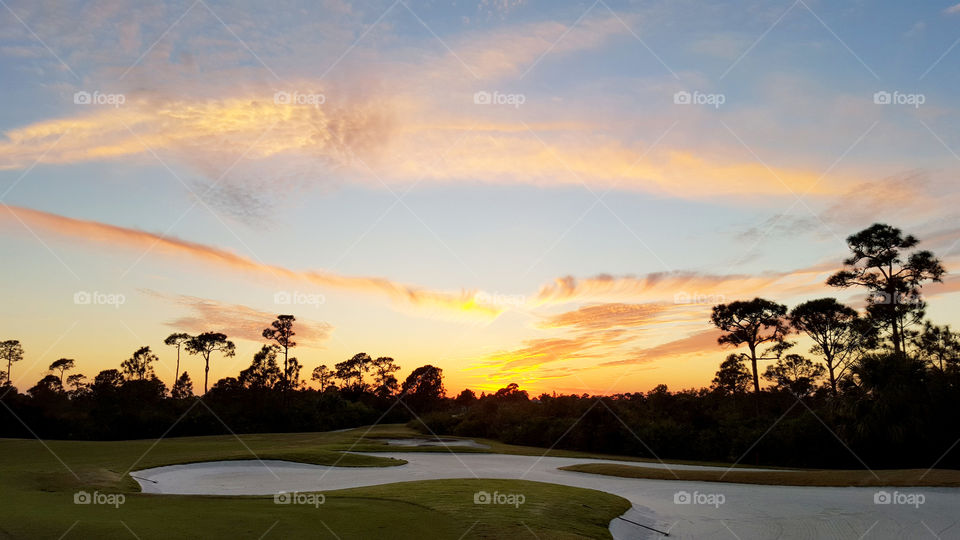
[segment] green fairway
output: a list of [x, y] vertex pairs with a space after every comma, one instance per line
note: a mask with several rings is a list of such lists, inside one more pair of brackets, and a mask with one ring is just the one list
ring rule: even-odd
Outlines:
[[[536, 536], [543, 538], [608, 537], [608, 522], [628, 509], [630, 504], [620, 497], [596, 491], [519, 480], [441, 480], [413, 482], [326, 492], [323, 504], [275, 504], [273, 497], [232, 497], [144, 495], [126, 472], [162, 465], [224, 459], [278, 459], [318, 464], [359, 467], [402, 465], [400, 460], [339, 453], [347, 448], [388, 450], [378, 441], [358, 438], [367, 428], [345, 432], [223, 436], [111, 442], [0, 440], [0, 537], [25, 538], [163, 538], [179, 537], [282, 538], [300, 537], [345, 538], [479, 538]], [[474, 505], [474, 494], [482, 491], [524, 495], [523, 505]], [[410, 437], [414, 433], [400, 426], [382, 426], [370, 431], [369, 435]], [[75, 494], [82, 491], [100, 498], [99, 502], [123, 504], [75, 504]]]

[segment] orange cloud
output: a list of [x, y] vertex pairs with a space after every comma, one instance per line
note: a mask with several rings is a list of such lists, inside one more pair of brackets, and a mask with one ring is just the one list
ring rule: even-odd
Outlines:
[[119, 247], [153, 251], [175, 257], [187, 257], [196, 261], [249, 274], [309, 283], [322, 288], [330, 288], [376, 295], [387, 298], [402, 307], [409, 306], [440, 314], [475, 315], [494, 318], [503, 309], [476, 302], [477, 291], [446, 292], [434, 291], [397, 283], [384, 278], [347, 276], [321, 271], [295, 271], [280, 266], [264, 264], [224, 250], [179, 239], [87, 220], [80, 220], [35, 210], [5, 205], [8, 226], [19, 226], [18, 220], [32, 228], [39, 228], [54, 234]]
[[546, 328], [571, 327], [589, 330], [601, 330], [616, 327], [634, 327], [649, 323], [657, 315], [667, 309], [665, 305], [655, 304], [637, 304], [609, 303], [584, 306], [574, 311], [570, 311], [551, 316], [541, 323], [539, 327]]
[[594, 332], [585, 332], [571, 338], [547, 338], [526, 340], [522, 348], [491, 354], [483, 364], [488, 367], [494, 367], [503, 372], [524, 372], [538, 369], [543, 364], [568, 360], [598, 358], [608, 351], [632, 340], [635, 336], [629, 335], [624, 329], [613, 329]]
[[717, 330], [713, 329], [695, 333], [686, 337], [648, 348], [639, 348], [631, 351], [631, 357], [621, 360], [605, 362], [600, 366], [616, 366], [646, 363], [665, 358], [693, 354], [719, 351], [717, 340], [722, 333]]
[[541, 288], [535, 297], [534, 304], [559, 304], [577, 301], [629, 300], [650, 302], [665, 301], [692, 307], [699, 305], [706, 306], [756, 296], [787, 297], [823, 290], [825, 281], [830, 274], [839, 268], [839, 264], [826, 263], [792, 271], [752, 275], [744, 274], [716, 275], [681, 271], [652, 273], [644, 276], [613, 276], [604, 274], [589, 278], [580, 279], [570, 276], [559, 278]]
[[[183, 295], [170, 296], [144, 289], [145, 294], [163, 299], [190, 310], [191, 314], [165, 323], [172, 328], [194, 334], [206, 332], [221, 332], [232, 338], [236, 338], [259, 342], [263, 342], [262, 331], [276, 318], [277, 313], [259, 311], [244, 305], [223, 303], [215, 300]], [[329, 323], [310, 321], [299, 317], [296, 322], [296, 340], [299, 346], [317, 347], [329, 338], [333, 328]]]

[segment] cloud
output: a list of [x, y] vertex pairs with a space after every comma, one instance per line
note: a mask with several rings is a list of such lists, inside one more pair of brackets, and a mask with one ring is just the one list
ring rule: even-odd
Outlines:
[[572, 337], [540, 338], [523, 341], [523, 346], [517, 349], [501, 351], [488, 356], [482, 364], [487, 367], [493, 367], [502, 372], [526, 372], [537, 369], [544, 364], [570, 360], [578, 360], [601, 357], [607, 352], [635, 338], [622, 329], [611, 329], [599, 331], [584, 332]]
[[943, 13], [946, 14], [950, 15], [960, 13], [960, 4], [956, 4], [954, 5], [949, 7], [944, 10]]
[[[764, 164], [702, 156], [685, 149], [656, 148], [649, 152], [643, 145], [592, 132], [589, 125], [554, 123], [553, 129], [535, 132], [536, 122], [483, 120], [483, 110], [427, 122], [432, 105], [421, 98], [394, 95], [340, 103], [316, 108], [275, 103], [272, 90], [249, 95], [199, 100], [170, 100], [155, 96], [127, 96], [127, 103], [118, 108], [99, 107], [76, 116], [47, 120], [6, 131], [0, 146], [0, 168], [23, 169], [36, 162], [59, 164], [121, 159], [144, 159], [154, 165], [156, 157], [171, 165], [184, 164], [221, 186], [240, 185], [249, 193], [273, 194], [311, 187], [333, 188], [332, 177], [381, 189], [383, 183], [399, 185], [419, 179], [440, 183], [477, 182], [547, 186], [590, 185], [698, 199], [712, 197], [758, 198], [810, 191], [812, 195], [828, 195], [835, 191], [810, 171], [783, 169], [775, 172], [778, 181]], [[263, 201], [227, 191], [214, 199], [241, 206], [240, 216]], [[324, 87], [305, 82], [299, 85], [302, 94], [324, 94]]]
[[[608, 303], [585, 306], [548, 317], [538, 325], [542, 329], [563, 331], [568, 335], [530, 339], [523, 341], [521, 346], [514, 349], [499, 351], [484, 358], [478, 366], [495, 369], [491, 375], [504, 380], [522, 377], [526, 380], [539, 379], [546, 364], [556, 364], [552, 369], [554, 375], [558, 377], [610, 363], [595, 364], [597, 360], [623, 356], [622, 348], [640, 338], [644, 328], [654, 328], [675, 319], [677, 308], [661, 304], [639, 304]], [[698, 313], [697, 320], [702, 323], [704, 316]]]
[[768, 218], [760, 225], [749, 228], [738, 235], [742, 240], [753, 241], [766, 237], [794, 236], [804, 231], [814, 231], [823, 237], [833, 237], [833, 227], [849, 230], [858, 227], [866, 227], [882, 217], [886, 220], [912, 218], [929, 215], [931, 207], [943, 206], [943, 198], [933, 194], [937, 191], [924, 170], [912, 170], [873, 181], [859, 182], [830, 200], [820, 211], [813, 215], [805, 211], [799, 215], [785, 214], [776, 214]]
[[[277, 313], [259, 311], [244, 305], [223, 303], [215, 300], [183, 295], [172, 296], [144, 289], [143, 293], [162, 299], [189, 310], [190, 314], [165, 323], [172, 328], [192, 334], [207, 332], [222, 332], [230, 337], [259, 342], [263, 342], [262, 331], [276, 318]], [[300, 318], [295, 323], [296, 340], [299, 346], [317, 347], [330, 338], [333, 328], [329, 323], [311, 321]]]
[[601, 366], [616, 366], [647, 363], [666, 358], [685, 355], [713, 353], [719, 350], [717, 340], [721, 334], [718, 330], [707, 330], [690, 335], [683, 338], [671, 341], [649, 348], [639, 348], [631, 350], [629, 358], [602, 363]]
[[601, 330], [616, 327], [635, 327], [650, 323], [656, 316], [666, 310], [666, 306], [658, 304], [638, 304], [608, 303], [580, 307], [579, 309], [562, 313], [549, 317], [538, 326], [542, 328], [572, 327], [585, 330]]
[[684, 306], [709, 305], [757, 296], [786, 297], [822, 290], [826, 279], [831, 273], [839, 268], [839, 264], [825, 263], [787, 272], [771, 272], [754, 275], [746, 274], [734, 274], [722, 275], [683, 271], [650, 273], [642, 276], [615, 276], [604, 274], [588, 278], [562, 277], [541, 287], [533, 302], [539, 304], [560, 304], [579, 301], [600, 301], [612, 299], [616, 301], [671, 302]]
[[363, 293], [388, 299], [401, 308], [416, 308], [419, 313], [446, 315], [493, 317], [499, 314], [503, 309], [476, 302], [477, 291], [446, 292], [430, 290], [394, 282], [384, 278], [347, 276], [321, 271], [297, 271], [279, 266], [262, 263], [228, 251], [180, 239], [92, 221], [75, 219], [31, 209], [4, 205], [8, 211], [0, 215], [7, 216], [6, 222], [8, 227], [17, 227], [19, 223], [65, 237], [145, 252], [149, 250], [174, 257], [184, 257], [216, 267], [273, 279], [305, 282], [319, 287]]
[[[573, 52], [593, 49], [618, 35], [628, 34], [628, 30], [620, 20], [613, 16], [603, 17], [587, 17], [575, 26], [554, 21], [541, 21], [484, 32], [478, 32], [464, 37], [454, 43], [453, 49], [449, 54], [430, 64], [424, 71], [428, 78], [450, 78], [463, 85], [465, 75], [472, 76], [467, 80], [473, 83], [472, 79], [488, 82], [507, 77], [516, 77], [531, 69], [540, 61], [548, 61]], [[632, 17], [624, 15], [627, 20]]]
[[[665, 141], [651, 148], [658, 131], [647, 140], [637, 137], [635, 125], [618, 134], [589, 107], [572, 104], [559, 119], [555, 100], [531, 95], [522, 112], [504, 116], [502, 108], [473, 104], [473, 93], [480, 90], [510, 91], [496, 81], [518, 77], [537, 63], [600, 47], [616, 36], [626, 34], [633, 17], [623, 14], [624, 22], [615, 17], [588, 17], [576, 24], [542, 21], [473, 33], [449, 41], [454, 50], [436, 54], [435, 38], [398, 43], [396, 50], [359, 48], [344, 60], [342, 77], [320, 79], [301, 70], [301, 78], [263, 81], [264, 67], [236, 59], [199, 67], [188, 61], [171, 61], [177, 50], [155, 50], [120, 84], [118, 72], [108, 79], [127, 100], [121, 107], [75, 106], [66, 114], [6, 130], [0, 141], [0, 168], [23, 169], [35, 163], [64, 164], [94, 161], [137, 160], [156, 167], [157, 156], [176, 171], [182, 165], [207, 179], [191, 186], [205, 201], [246, 222], [267, 218], [273, 199], [289, 197], [303, 189], [330, 189], [347, 182], [377, 189], [417, 181], [440, 183], [480, 182], [545, 186], [594, 186], [697, 199], [721, 197], [758, 201], [799, 191], [827, 197], [852, 181], [818, 182], [819, 174], [801, 167], [769, 168], [727, 148], [714, 148], [709, 154]], [[323, 95], [326, 102], [317, 107], [279, 104], [273, 100], [276, 92]], [[217, 58], [227, 42], [235, 50], [235, 38], [225, 34], [213, 44], [198, 42], [194, 48]], [[267, 64], [304, 55], [305, 45], [300, 42], [276, 58], [266, 57]], [[254, 48], [266, 55], [273, 45], [257, 40]], [[94, 90], [77, 87], [64, 92], [69, 103], [75, 90]], [[325, 41], [323, 49], [343, 50]], [[141, 28], [133, 34], [152, 34]], [[164, 40], [157, 48], [171, 46]]]

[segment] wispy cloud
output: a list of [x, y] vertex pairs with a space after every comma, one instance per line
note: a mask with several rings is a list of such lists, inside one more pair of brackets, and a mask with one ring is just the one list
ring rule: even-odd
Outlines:
[[[263, 341], [262, 332], [277, 317], [277, 313], [256, 310], [248, 306], [221, 302], [215, 300], [183, 295], [169, 295], [149, 290], [143, 290], [145, 294], [156, 297], [188, 310], [189, 314], [166, 323], [171, 328], [193, 334], [208, 332], [222, 332], [230, 337], [259, 342]], [[299, 346], [318, 347], [330, 338], [333, 328], [329, 323], [312, 321], [299, 317], [296, 324], [296, 340]]]
[[11, 213], [31, 227], [68, 238], [142, 251], [150, 250], [163, 254], [213, 265], [218, 268], [241, 272], [274, 280], [286, 280], [311, 284], [317, 287], [358, 292], [388, 299], [400, 308], [417, 308], [420, 312], [446, 315], [494, 317], [501, 312], [500, 308], [478, 303], [476, 291], [442, 292], [397, 283], [385, 278], [348, 276], [322, 271], [297, 271], [274, 265], [265, 264], [231, 252], [198, 243], [93, 221], [81, 220], [25, 208], [6, 206], [8, 212], [0, 213], [0, 219], [9, 228], [19, 227], [19, 221], [10, 217]]
[[648, 348], [637, 348], [630, 351], [627, 358], [603, 363], [600, 366], [617, 366], [648, 363], [667, 358], [696, 354], [720, 353], [716, 340], [720, 337], [720, 332], [716, 330], [708, 330], [695, 333], [685, 337]]
[[639, 304], [607, 303], [584, 306], [576, 310], [562, 313], [549, 317], [539, 325], [543, 328], [551, 328], [570, 327], [589, 330], [599, 330], [617, 327], [636, 327], [650, 322], [668, 307], [661, 304]]

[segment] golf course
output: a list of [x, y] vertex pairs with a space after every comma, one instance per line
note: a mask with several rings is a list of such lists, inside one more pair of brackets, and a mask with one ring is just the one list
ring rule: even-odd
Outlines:
[[[0, 497], [4, 502], [0, 511], [0, 536], [7, 538], [160, 538], [183, 537], [279, 538], [290, 537], [350, 538], [393, 537], [398, 538], [523, 537], [533, 531], [541, 538], [605, 537], [609, 521], [629, 509], [627, 500], [602, 492], [527, 481], [474, 479], [465, 471], [462, 480], [409, 482], [326, 492], [323, 505], [276, 505], [273, 496], [189, 496], [144, 494], [129, 473], [135, 469], [218, 460], [272, 460], [336, 466], [346, 471], [397, 466], [401, 460], [341, 452], [382, 450], [387, 446], [372, 437], [407, 437], [415, 432], [395, 426], [378, 426], [361, 438], [366, 428], [346, 432], [223, 436], [109, 442], [0, 440]], [[473, 504], [477, 491], [524, 493], [527, 501], [521, 506]], [[94, 498], [89, 504], [77, 504], [74, 497], [83, 491]]]
[[[435, 439], [398, 424], [322, 433], [238, 435], [99, 442], [13, 439], [0, 441], [0, 496], [5, 502], [0, 513], [0, 535], [11, 538], [158, 538], [181, 537], [281, 538], [288, 537], [351, 538], [595, 538], [724, 537], [846, 537], [869, 530], [872, 538], [897, 538], [930, 527], [944, 527], [951, 508], [960, 504], [960, 494], [956, 486], [955, 472], [933, 471], [922, 478], [909, 471], [879, 471], [880, 479], [861, 480], [869, 473], [810, 471], [692, 463], [664, 463], [508, 445], [487, 440]], [[921, 504], [881, 506], [875, 502], [876, 486], [901, 486], [898, 493], [908, 493], [910, 484], [926, 485]], [[693, 493], [692, 505], [677, 499]], [[695, 497], [713, 498], [699, 505]]]

